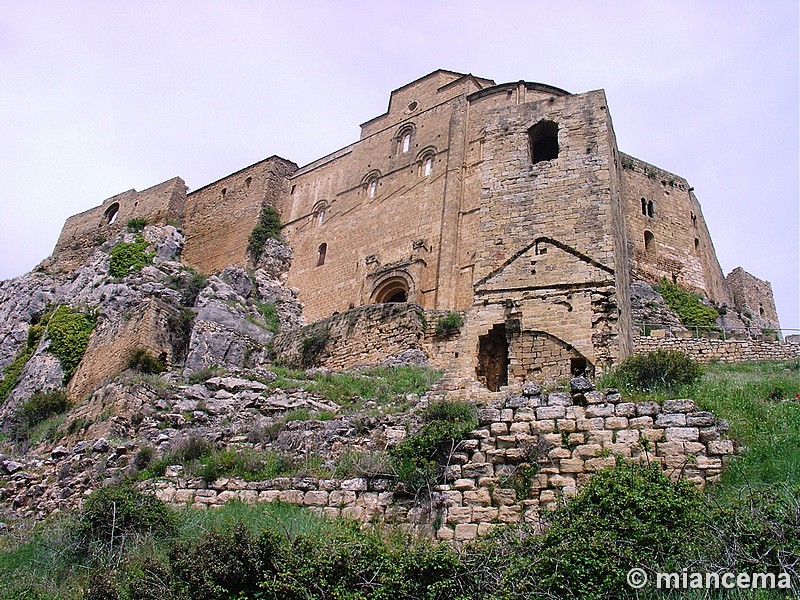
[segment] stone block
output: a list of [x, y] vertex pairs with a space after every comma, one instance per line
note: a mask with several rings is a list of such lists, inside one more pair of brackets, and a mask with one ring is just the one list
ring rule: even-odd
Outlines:
[[463, 493], [465, 506], [491, 506], [491, 498], [488, 489], [484, 488], [480, 488], [473, 491], [464, 491]]
[[324, 491], [307, 491], [303, 499], [303, 504], [307, 506], [326, 506], [328, 502], [329, 493]]
[[353, 492], [367, 491], [368, 487], [368, 483], [366, 478], [350, 478], [342, 481], [340, 486], [343, 491], [355, 491]]
[[682, 427], [686, 426], [686, 415], [683, 413], [667, 413], [665, 412], [658, 415], [655, 422], [656, 427]]
[[499, 508], [497, 520], [502, 523], [515, 523], [520, 521], [522, 516], [522, 507], [519, 505], [506, 505]]
[[507, 435], [509, 430], [508, 425], [504, 422], [495, 422], [490, 425], [490, 433], [494, 436], [498, 436]]
[[700, 427], [712, 427], [716, 422], [716, 418], [713, 413], [705, 411], [698, 411], [687, 415], [687, 426]]
[[720, 440], [716, 441], [711, 441], [707, 443], [708, 455], [727, 455], [734, 454], [735, 451], [733, 442], [730, 440]]
[[472, 509], [472, 522], [480, 523], [481, 522], [493, 522], [497, 520], [499, 509], [496, 507], [476, 507]]
[[607, 417], [605, 420], [605, 429], [615, 430], [624, 429], [628, 427], [628, 419], [624, 417]]
[[478, 526], [475, 524], [459, 524], [455, 526], [454, 539], [457, 541], [468, 541], [476, 538], [477, 536]]
[[494, 471], [492, 463], [469, 463], [462, 466], [462, 474], [463, 478], [476, 478], [493, 475]]
[[541, 421], [536, 421], [531, 423], [531, 430], [533, 434], [539, 434], [552, 433], [555, 429], [556, 420], [543, 420]]
[[638, 444], [640, 437], [640, 432], [637, 430], [632, 430], [624, 429], [616, 432], [616, 444]]
[[665, 437], [667, 441], [699, 441], [699, 429], [695, 427], [670, 427], [665, 430]]
[[663, 412], [668, 413], [689, 413], [697, 411], [697, 407], [693, 399], [675, 399], [673, 400], [666, 400], [663, 404]]
[[471, 506], [454, 506], [447, 509], [446, 523], [453, 525], [458, 524], [471, 522], [473, 510]]
[[492, 423], [501, 421], [501, 411], [498, 409], [486, 408], [477, 410], [480, 425], [487, 425]]
[[619, 417], [636, 417], [636, 404], [629, 402], [616, 404], [615, 414]]
[[584, 466], [585, 470], [591, 472], [595, 472], [604, 468], [613, 467], [616, 463], [616, 459], [612, 456], [607, 457], [600, 457], [588, 459], [585, 462]]
[[586, 416], [588, 420], [596, 417], [610, 417], [615, 415], [615, 406], [612, 404], [606, 403], [604, 404], [600, 404], [590, 405], [586, 407]]
[[282, 502], [291, 504], [302, 505], [303, 503], [304, 496], [303, 492], [296, 490], [281, 490], [278, 496], [278, 500]]
[[653, 421], [652, 417], [648, 416], [629, 418], [629, 427], [632, 429], [648, 429], [653, 427]]
[[605, 421], [603, 417], [597, 417], [590, 419], [577, 419], [576, 424], [577, 430], [581, 431], [602, 430], [605, 425]]
[[495, 488], [492, 494], [492, 503], [496, 506], [504, 506], [516, 503], [516, 493], [514, 489], [499, 488]]
[[564, 407], [571, 406], [573, 403], [572, 395], [566, 392], [554, 392], [547, 395], [547, 404], [550, 406], [562, 406]]
[[661, 411], [661, 407], [658, 403], [654, 402], [644, 402], [636, 404], [636, 412], [637, 416], [653, 416], [658, 415]]
[[562, 419], [555, 421], [559, 432], [565, 433], [575, 432], [577, 429], [576, 421], [571, 419]]
[[465, 491], [472, 490], [476, 489], [475, 479], [467, 478], [462, 478], [456, 480], [453, 485], [453, 488], [460, 491]]
[[584, 393], [584, 397], [588, 405], [601, 404], [606, 403], [606, 397], [604, 393], [597, 391], [593, 391]]
[[587, 432], [586, 440], [588, 444], [598, 444], [604, 446], [610, 445], [613, 441], [613, 431], [599, 430], [601, 431], [591, 431]]
[[584, 460], [577, 458], [579, 459], [564, 459], [560, 460], [559, 466], [561, 473], [580, 473], [584, 471]]
[[552, 419], [564, 419], [566, 412], [565, 406], [557, 405], [559, 406], [551, 406], [541, 407], [536, 409], [536, 415], [537, 421]]
[[455, 533], [454, 529], [446, 526], [441, 526], [436, 532], [436, 538], [441, 541], [450, 541], [454, 539]]
[[531, 431], [530, 422], [512, 422], [509, 428], [509, 433], [514, 434], [519, 434], [530, 435]]

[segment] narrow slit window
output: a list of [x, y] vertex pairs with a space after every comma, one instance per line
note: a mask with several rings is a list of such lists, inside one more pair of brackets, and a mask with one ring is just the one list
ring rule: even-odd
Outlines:
[[649, 253], [654, 251], [655, 247], [654, 234], [649, 231], [644, 231], [644, 237], [645, 251]]
[[317, 261], [316, 266], [320, 266], [324, 265], [326, 259], [327, 249], [327, 243], [323, 243], [319, 245], [318, 250]]
[[407, 132], [403, 135], [402, 140], [402, 147], [401, 149], [402, 153], [406, 153], [409, 151], [410, 147], [411, 136], [411, 132]]
[[647, 202], [645, 198], [641, 198], [641, 210], [642, 214], [646, 216], [647, 214]]
[[654, 217], [654, 203], [652, 200], [647, 202], [647, 216], [650, 217]]
[[378, 183], [378, 179], [374, 179], [369, 182], [368, 189], [368, 197], [371, 198], [375, 198], [377, 194]]

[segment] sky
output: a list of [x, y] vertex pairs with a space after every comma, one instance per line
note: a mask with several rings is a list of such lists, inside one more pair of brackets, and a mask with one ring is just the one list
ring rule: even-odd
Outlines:
[[782, 328], [800, 329], [799, 73], [797, 0], [588, 1], [570, 0], [405, 0], [401, 1], [139, 0], [0, 0], [0, 280], [26, 273], [51, 253], [65, 219], [127, 189], [144, 189], [178, 175], [193, 190], [275, 153], [302, 165], [359, 139], [359, 124], [386, 111], [390, 91], [441, 67], [503, 82], [523, 80], [547, 83], [575, 93], [604, 88], [620, 150], [687, 178], [700, 201], [724, 274], [739, 266], [772, 283]]

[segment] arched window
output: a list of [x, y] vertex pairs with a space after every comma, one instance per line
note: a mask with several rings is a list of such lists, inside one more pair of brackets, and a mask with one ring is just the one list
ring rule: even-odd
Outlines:
[[647, 230], [644, 231], [644, 237], [645, 251], [649, 253], [654, 251], [655, 247], [654, 234]]
[[432, 173], [435, 160], [436, 151], [432, 148], [428, 148], [421, 152], [417, 159], [417, 166], [418, 176], [423, 177], [429, 177]]
[[694, 245], [695, 251], [698, 251], [700, 246], [700, 242], [699, 238], [694, 238]]
[[320, 266], [324, 265], [326, 259], [327, 249], [327, 243], [321, 243], [318, 248], [318, 253], [316, 266]]
[[643, 215], [647, 216], [647, 202], [645, 198], [641, 198], [641, 211]]
[[377, 197], [379, 189], [379, 182], [381, 175], [380, 171], [374, 170], [369, 173], [363, 178], [362, 183], [366, 192], [367, 197], [371, 199]]
[[252, 182], [252, 177], [247, 177], [245, 180], [245, 185], [247, 189], [249, 189]]
[[117, 219], [120, 206], [119, 203], [115, 202], [107, 208], [104, 214], [104, 219], [106, 224], [110, 225], [114, 223]]
[[542, 120], [537, 123], [528, 130], [530, 154], [532, 164], [557, 158], [559, 153], [558, 136], [558, 126], [555, 122], [547, 120]]
[[409, 283], [403, 276], [394, 276], [381, 282], [376, 288], [372, 295], [374, 303], [386, 303], [407, 302], [409, 295]]
[[651, 200], [647, 202], [647, 216], [650, 217], [654, 217], [654, 202]]
[[405, 124], [400, 129], [397, 134], [396, 138], [397, 150], [396, 154], [404, 154], [409, 152], [411, 148], [411, 144], [414, 132], [414, 128], [413, 124]]
[[328, 205], [326, 201], [319, 201], [314, 207], [312, 212], [312, 216], [316, 226], [318, 227], [322, 225], [325, 219], [327, 210], [328, 210]]

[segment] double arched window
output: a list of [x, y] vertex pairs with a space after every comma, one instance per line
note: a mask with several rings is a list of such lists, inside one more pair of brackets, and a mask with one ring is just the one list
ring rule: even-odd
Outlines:
[[379, 181], [382, 173], [376, 170], [367, 174], [362, 181], [362, 186], [364, 187], [367, 197], [371, 199], [377, 197], [379, 190]]
[[416, 162], [417, 164], [418, 176], [423, 177], [427, 177], [431, 175], [433, 171], [436, 153], [435, 148], [427, 148], [419, 154]]
[[316, 203], [312, 212], [312, 216], [316, 226], [318, 227], [322, 225], [326, 217], [329, 207], [327, 201], [324, 200]]

